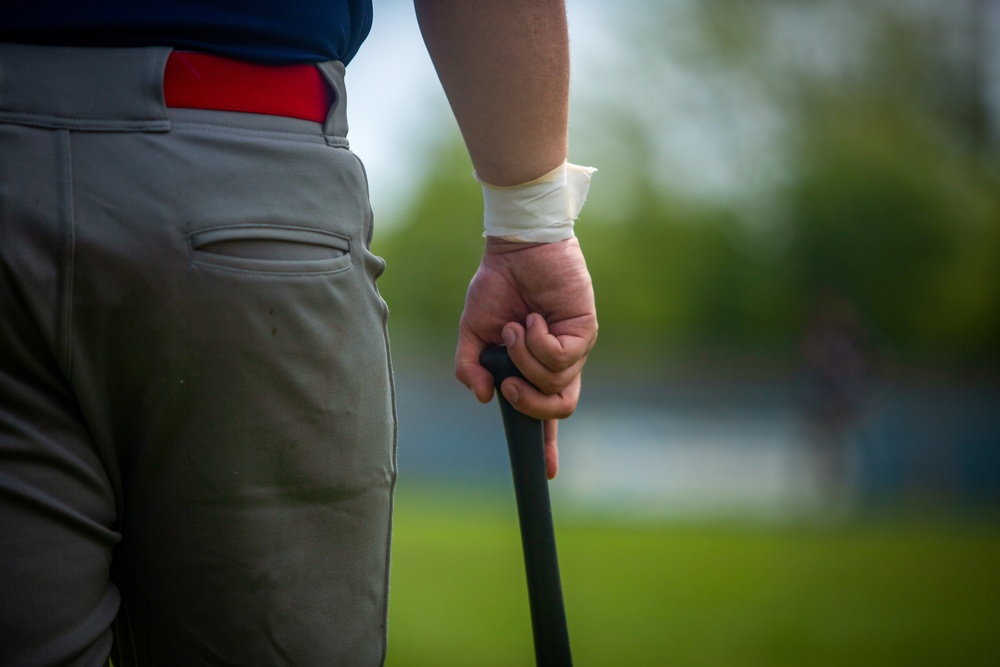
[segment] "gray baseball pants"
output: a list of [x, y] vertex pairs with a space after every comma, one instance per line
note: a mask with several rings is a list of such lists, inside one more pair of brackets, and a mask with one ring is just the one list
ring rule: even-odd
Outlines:
[[331, 62], [320, 66], [339, 98], [325, 124], [254, 114], [164, 108], [161, 79], [168, 49], [87, 49], [0, 44], [0, 666], [102, 665], [113, 652], [115, 667], [229, 665], [371, 665], [384, 661], [392, 490], [395, 478], [395, 422], [384, 303], [374, 284], [384, 265], [369, 249], [372, 222], [363, 167], [347, 146], [342, 65]]

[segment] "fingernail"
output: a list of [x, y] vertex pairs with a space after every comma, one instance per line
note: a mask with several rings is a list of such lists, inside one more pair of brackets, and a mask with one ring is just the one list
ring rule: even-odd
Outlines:
[[509, 389], [505, 393], [508, 400], [512, 403], [516, 403], [519, 398], [519, 392], [516, 386], [511, 385]]
[[505, 328], [502, 332], [502, 336], [505, 343], [508, 347], [513, 346], [516, 341], [516, 335], [515, 331], [511, 328]]
[[534, 314], [530, 314], [527, 318], [526, 321], [526, 325], [528, 328], [532, 328], [535, 324], [535, 320], [536, 316]]

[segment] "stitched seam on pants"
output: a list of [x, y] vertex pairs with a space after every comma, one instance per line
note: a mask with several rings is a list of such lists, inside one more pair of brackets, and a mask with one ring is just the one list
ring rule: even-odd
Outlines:
[[56, 157], [58, 174], [60, 250], [61, 265], [59, 270], [58, 323], [57, 335], [59, 359], [67, 378], [72, 377], [72, 307], [75, 261], [75, 230], [73, 200], [70, 131], [63, 130], [58, 133], [57, 149], [59, 153]]
[[258, 139], [280, 141], [294, 141], [306, 143], [316, 143], [320, 144], [327, 143], [321, 133], [315, 133], [256, 129], [234, 124], [174, 120], [172, 123], [175, 130], [185, 130], [189, 132], [198, 132], [215, 135], [231, 135], [248, 137]]
[[[366, 228], [365, 233], [366, 243], [366, 247], [370, 249], [374, 234], [374, 212], [369, 204], [366, 216]], [[364, 179], [365, 192], [366, 200], [370, 202], [370, 184], [366, 168], [363, 162], [358, 155], [345, 146], [349, 154], [356, 160], [358, 164]]]
[[84, 118], [20, 111], [0, 111], [0, 122], [49, 129], [72, 129], [78, 131], [109, 132], [165, 132], [170, 130], [170, 121], [126, 120], [106, 120], [98, 118]]
[[384, 592], [382, 613], [382, 651], [380, 664], [384, 664], [387, 656], [388, 632], [388, 613], [391, 558], [391, 546], [394, 516], [395, 490], [398, 477], [398, 419], [395, 380], [393, 369], [388, 328], [388, 319], [389, 313], [388, 306], [379, 293], [376, 283], [373, 287], [381, 302], [381, 327], [385, 350], [393, 423], [391, 456], [392, 476], [389, 492], [389, 519], [386, 537], [386, 559], [384, 565]]

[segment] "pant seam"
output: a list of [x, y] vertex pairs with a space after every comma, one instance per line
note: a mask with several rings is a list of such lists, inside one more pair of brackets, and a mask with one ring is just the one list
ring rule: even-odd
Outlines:
[[274, 130], [246, 127], [235, 122], [231, 123], [217, 122], [212, 123], [199, 121], [183, 120], [172, 120], [172, 130], [179, 131], [198, 132], [207, 134], [228, 136], [233, 135], [267, 140], [286, 141], [294, 141], [321, 144], [326, 142], [323, 134], [303, 131]]
[[69, 130], [60, 130], [58, 136], [57, 147], [58, 190], [60, 198], [59, 206], [60, 250], [61, 263], [59, 276], [58, 313], [59, 318], [57, 335], [59, 360], [68, 379], [72, 377], [72, 330], [73, 326], [72, 311], [75, 262], [75, 222], [74, 217], [70, 135]]
[[391, 551], [396, 483], [398, 478], [398, 464], [397, 460], [398, 442], [398, 420], [395, 385], [392, 365], [388, 327], [388, 310], [383, 300], [381, 308], [382, 312], [382, 332], [385, 347], [393, 425], [392, 433], [391, 464], [392, 473], [389, 492], [389, 518], [386, 537], [386, 555], [384, 564], [383, 597], [381, 614], [382, 618], [382, 652], [379, 665], [384, 665], [387, 656], [388, 640], [389, 589], [391, 576]]

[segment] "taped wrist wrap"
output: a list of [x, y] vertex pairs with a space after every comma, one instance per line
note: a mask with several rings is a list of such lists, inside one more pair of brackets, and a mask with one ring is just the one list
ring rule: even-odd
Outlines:
[[592, 167], [584, 167], [564, 162], [562, 165], [534, 180], [514, 186], [498, 186], [485, 182], [474, 173], [474, 177], [482, 185], [484, 202], [484, 236], [498, 237], [509, 241], [547, 243], [561, 241], [574, 237], [573, 225], [585, 202], [592, 175], [597, 170]]

